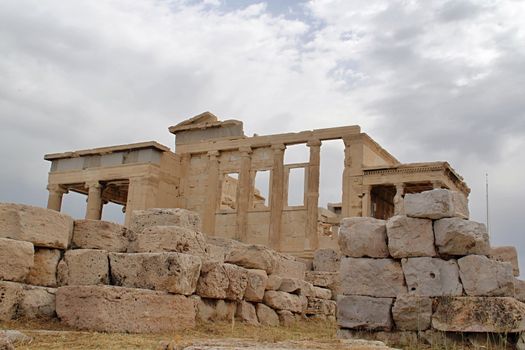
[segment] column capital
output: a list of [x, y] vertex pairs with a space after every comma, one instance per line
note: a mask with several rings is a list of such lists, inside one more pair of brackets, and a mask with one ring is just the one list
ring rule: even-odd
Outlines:
[[271, 149], [275, 151], [281, 151], [281, 152], [285, 150], [287, 146], [282, 143], [277, 143], [279, 144], [273, 144], [271, 145]]
[[241, 154], [241, 156], [248, 156], [253, 152], [251, 147], [247, 146], [241, 146], [240, 148], [239, 146], [239, 151]]
[[93, 188], [98, 189], [102, 188], [102, 184], [98, 181], [86, 181], [84, 186], [86, 189], [90, 189]]
[[216, 150], [211, 150], [213, 151], [208, 151], [207, 154], [210, 159], [215, 158], [217, 158], [220, 154], [220, 152]]
[[65, 187], [59, 184], [48, 184], [47, 187], [46, 187], [49, 192], [53, 192], [59, 194], [65, 194], [69, 192], [69, 190]]
[[439, 189], [443, 187], [444, 185], [444, 183], [440, 180], [435, 180], [431, 181], [431, 182], [433, 189]]
[[307, 141], [306, 145], [309, 147], [320, 147], [322, 143], [319, 139], [311, 139]]
[[401, 190], [402, 192], [405, 188], [405, 183], [395, 183], [396, 190]]

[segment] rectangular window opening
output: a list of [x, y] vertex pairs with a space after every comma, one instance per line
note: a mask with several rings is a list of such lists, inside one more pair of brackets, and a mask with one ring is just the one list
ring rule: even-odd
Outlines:
[[258, 170], [255, 174], [253, 193], [252, 202], [252, 209], [264, 209], [269, 207], [269, 200], [270, 178], [270, 170]]
[[239, 173], [228, 173], [224, 175], [221, 186], [220, 210], [231, 211], [235, 211], [237, 208], [237, 191], [238, 185]]
[[305, 204], [304, 198], [305, 194], [305, 167], [298, 167], [296, 168], [290, 168], [288, 178], [288, 196], [287, 205], [291, 207], [296, 206], [304, 206]]

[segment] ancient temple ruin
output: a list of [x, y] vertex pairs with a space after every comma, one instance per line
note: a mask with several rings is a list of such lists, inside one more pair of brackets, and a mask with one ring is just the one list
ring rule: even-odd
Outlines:
[[[279, 251], [310, 258], [318, 248], [337, 247], [337, 231], [341, 217], [366, 216], [385, 219], [402, 212], [402, 198], [407, 193], [416, 193], [437, 188], [446, 188], [468, 195], [470, 190], [461, 177], [445, 162], [403, 164], [355, 125], [282, 134], [249, 137], [244, 134], [242, 122], [237, 120], [220, 121], [213, 113], [205, 112], [169, 128], [170, 132], [175, 135], [175, 152], [157, 142], [146, 142], [45, 155], [45, 159], [51, 162], [48, 185], [49, 194], [48, 208], [60, 211], [63, 195], [70, 190], [87, 195], [86, 219], [100, 220], [104, 204], [110, 202], [123, 205], [126, 213], [125, 224], [129, 224], [131, 213], [135, 210], [151, 208], [182, 208], [197, 212], [202, 219], [204, 233], [254, 244], [263, 244]], [[344, 145], [344, 167], [342, 178], [341, 203], [330, 203], [327, 208], [319, 208], [320, 151], [323, 141], [341, 140]], [[304, 194], [300, 205], [289, 205], [288, 200], [290, 174], [298, 171], [304, 178]], [[304, 143], [309, 149], [309, 161], [304, 163], [285, 164], [284, 157], [287, 147]], [[261, 173], [266, 173], [268, 180], [268, 199], [255, 186], [255, 179]]]

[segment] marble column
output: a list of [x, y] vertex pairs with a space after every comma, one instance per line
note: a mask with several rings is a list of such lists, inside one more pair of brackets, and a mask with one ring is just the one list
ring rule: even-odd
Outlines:
[[62, 201], [63, 197], [63, 194], [68, 193], [68, 190], [62, 186], [57, 184], [51, 184], [47, 186], [49, 193], [48, 199], [47, 208], [50, 209], [60, 212], [61, 210]]
[[404, 202], [403, 195], [404, 197], [405, 184], [403, 183], [397, 183], [396, 185], [395, 183], [396, 193], [394, 197], [394, 215], [400, 215], [404, 214]]
[[236, 228], [236, 238], [242, 242], [247, 242], [247, 216], [251, 190], [251, 176], [250, 172], [251, 164], [251, 157], [252, 149], [249, 147], [239, 147], [240, 155], [240, 168], [238, 184], [236, 196], [237, 207]]
[[93, 220], [100, 220], [102, 213], [102, 185], [97, 180], [92, 182], [86, 182], [85, 186], [88, 190], [88, 195], [86, 213], [85, 218]]
[[203, 218], [203, 232], [209, 235], [215, 235], [215, 217], [219, 196], [220, 198], [219, 189], [219, 159], [218, 161], [219, 151], [209, 151], [208, 154], [209, 159], [208, 164], [208, 170], [207, 187], [208, 197], [205, 208], [205, 214]]
[[271, 179], [270, 208], [270, 218], [269, 241], [269, 245], [271, 248], [279, 251], [281, 244], [281, 229], [283, 205], [284, 177], [284, 152], [287, 147], [283, 144], [272, 145], [273, 155], [273, 163]]
[[307, 145], [310, 149], [310, 155], [308, 168], [307, 185], [306, 207], [307, 207], [306, 239], [305, 249], [314, 251], [319, 248], [318, 225], [318, 212], [319, 190], [320, 166], [320, 151], [321, 141], [316, 139], [307, 141]]
[[371, 194], [371, 188], [373, 188], [369, 185], [363, 185], [362, 199], [362, 217], [370, 217], [373, 215], [372, 211]]

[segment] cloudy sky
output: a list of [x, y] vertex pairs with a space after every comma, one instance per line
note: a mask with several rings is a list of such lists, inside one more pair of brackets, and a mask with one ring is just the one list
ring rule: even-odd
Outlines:
[[[472, 188], [470, 207], [473, 219], [485, 222], [485, 173], [489, 173], [491, 237], [493, 244], [518, 246], [525, 272], [524, 204], [525, 131], [525, 2], [520, 0], [424, 0], [373, 0], [253, 1], [229, 0], [181, 1], [146, 0], [71, 1], [57, 0], [4, 0], [0, 2], [0, 157], [0, 200], [46, 206], [46, 183], [49, 164], [42, 159], [48, 153], [154, 139], [173, 148], [174, 140], [166, 128], [207, 109], [224, 119], [243, 119], [247, 134], [267, 134], [357, 124], [403, 162], [448, 160]], [[338, 201], [339, 182], [328, 180], [341, 161], [335, 151], [340, 145], [330, 144], [325, 146], [324, 201]], [[83, 216], [84, 199], [71, 193], [65, 197], [64, 210], [75, 216]], [[112, 207], [105, 215], [110, 219], [116, 214]]]

